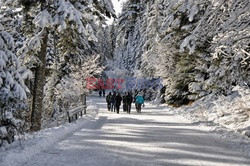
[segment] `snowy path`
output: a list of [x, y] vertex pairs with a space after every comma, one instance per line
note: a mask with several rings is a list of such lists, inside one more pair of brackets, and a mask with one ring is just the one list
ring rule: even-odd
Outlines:
[[231, 148], [231, 144], [217, 138], [213, 134], [207, 133], [205, 127], [195, 126], [183, 118], [172, 114], [163, 109], [155, 108], [152, 106], [146, 106], [141, 115], [136, 114], [134, 108], [131, 115], [122, 112], [118, 114], [107, 112], [104, 98], [92, 97], [91, 99], [97, 102], [99, 109], [99, 114], [97, 118], [89, 122], [81, 129], [76, 132], [72, 135], [59, 142], [52, 147], [35, 156], [32, 160], [24, 164], [26, 166], [111, 166], [145, 166], [150, 165], [154, 166], [159, 165], [165, 166], [200, 165], [221, 165], [232, 166], [250, 165], [250, 160]]

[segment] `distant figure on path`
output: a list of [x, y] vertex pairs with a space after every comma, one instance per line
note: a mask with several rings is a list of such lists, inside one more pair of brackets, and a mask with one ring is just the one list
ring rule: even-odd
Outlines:
[[110, 91], [109, 93], [106, 97], [107, 107], [109, 112], [111, 109], [111, 101], [112, 95]]
[[144, 105], [144, 99], [142, 94], [140, 93], [136, 96], [135, 100], [136, 98], [135, 104], [136, 102], [136, 109], [138, 113], [141, 113], [141, 108], [143, 103]]
[[115, 113], [115, 106], [116, 108], [115, 104], [116, 92], [114, 92], [111, 98], [111, 112], [114, 111]]
[[105, 96], [105, 90], [104, 89], [102, 90], [103, 96], [104, 98]]
[[121, 98], [120, 94], [119, 92], [115, 98], [115, 103], [117, 114], [119, 114], [120, 104], [121, 106], [122, 96]]
[[123, 106], [123, 112], [127, 112], [127, 94], [126, 91], [123, 97], [122, 96]]
[[129, 113], [130, 115], [131, 109], [131, 105], [133, 101], [133, 98], [131, 94], [129, 92], [127, 96], [126, 95], [127, 100], [126, 98], [127, 102], [127, 113]]
[[102, 95], [102, 90], [100, 90], [99, 93], [99, 97], [103, 96]]

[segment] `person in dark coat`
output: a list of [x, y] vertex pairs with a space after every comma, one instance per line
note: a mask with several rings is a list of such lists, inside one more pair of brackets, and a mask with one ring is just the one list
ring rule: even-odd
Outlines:
[[111, 91], [106, 97], [107, 107], [109, 112], [111, 109], [111, 100], [112, 96]]
[[123, 104], [123, 112], [127, 112], [127, 94], [126, 91], [123, 97], [122, 96], [123, 100], [122, 98]]
[[104, 98], [105, 96], [105, 90], [104, 89], [102, 90], [103, 96]]
[[114, 107], [116, 107], [115, 104], [116, 93], [114, 92], [111, 98], [111, 112], [113, 112], [114, 110], [114, 113], [116, 108]]
[[120, 105], [121, 105], [122, 98], [120, 94], [119, 92], [115, 98], [115, 103], [117, 114], [119, 114]]
[[100, 90], [99, 93], [99, 97], [103, 96], [102, 95], [102, 90]]
[[133, 101], [133, 98], [131, 94], [129, 92], [127, 96], [126, 95], [127, 107], [127, 113], [131, 114], [130, 113], [131, 111], [131, 105]]

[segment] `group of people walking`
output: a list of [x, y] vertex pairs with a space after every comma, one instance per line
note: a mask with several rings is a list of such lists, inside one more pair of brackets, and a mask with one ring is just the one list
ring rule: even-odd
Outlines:
[[120, 93], [118, 93], [114, 92], [112, 95], [111, 91], [106, 97], [106, 99], [108, 111], [115, 112], [117, 112], [119, 115], [121, 103], [123, 103], [123, 111], [128, 113], [129, 115], [131, 112], [131, 106], [133, 102], [135, 102], [136, 110], [139, 113], [141, 113], [141, 108], [143, 104], [144, 106], [144, 99], [142, 94], [139, 94], [134, 97], [133, 97], [131, 93], [127, 92], [126, 92], [122, 97]]

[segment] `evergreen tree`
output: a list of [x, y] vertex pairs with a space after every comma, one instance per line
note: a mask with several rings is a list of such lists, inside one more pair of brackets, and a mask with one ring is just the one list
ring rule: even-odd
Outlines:
[[[218, 94], [230, 94], [233, 87], [237, 85], [244, 86], [249, 86], [249, 35], [247, 35], [249, 27], [247, 19], [249, 15], [249, 1], [245, 0], [222, 1], [182, 0], [156, 0], [152, 1], [128, 1], [125, 5], [118, 22], [116, 25], [118, 32], [117, 36], [114, 63], [122, 64], [121, 68], [129, 69], [131, 74], [140, 77], [159, 77], [163, 79], [164, 89], [164, 98], [166, 102], [179, 106], [200, 98], [211, 93]], [[131, 10], [130, 6], [136, 7], [143, 6], [143, 9], [139, 12], [135, 10]], [[127, 63], [131, 58], [133, 63]], [[136, 17], [127, 17], [131, 14]]]
[[[22, 122], [17, 117], [21, 110], [25, 109], [25, 102], [27, 98], [26, 92], [28, 92], [28, 90], [24, 83], [21, 73], [21, 68], [19, 60], [15, 54], [14, 55], [15, 49], [15, 44], [14, 39], [11, 34], [6, 31], [6, 29], [10, 30], [10, 25], [4, 23], [11, 18], [9, 13], [0, 13], [0, 132], [0, 147], [4, 141], [1, 139], [6, 139], [10, 144], [14, 139], [15, 130], [20, 131], [23, 126], [21, 126]], [[2, 4], [1, 8], [6, 12], [6, 4]]]
[[49, 35], [54, 34], [57, 38], [56, 44], [57, 54], [62, 55], [57, 58], [60, 62], [58, 70], [55, 83], [57, 84], [64, 76], [70, 74], [71, 65], [79, 65], [84, 62], [84, 58], [89, 55], [93, 55], [97, 50], [97, 38], [95, 35], [99, 24], [103, 24], [105, 20], [105, 15], [108, 16], [114, 15], [114, 12], [112, 4], [110, 0], [94, 1], [48, 1], [42, 0], [40, 1], [20, 1], [24, 6], [25, 17], [26, 25], [29, 25], [29, 30], [27, 36], [27, 40], [22, 50], [22, 54], [27, 55], [28, 62], [33, 69], [34, 73], [34, 80], [33, 97], [31, 119], [31, 130], [35, 131], [40, 129], [42, 116], [44, 108], [43, 102], [44, 94], [45, 77], [46, 57], [49, 45]]

